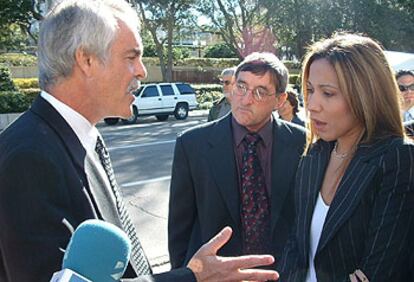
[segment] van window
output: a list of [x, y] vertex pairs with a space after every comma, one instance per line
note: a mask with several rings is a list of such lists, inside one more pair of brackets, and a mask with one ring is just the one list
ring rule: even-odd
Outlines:
[[144, 87], [142, 86], [137, 90], [132, 93], [137, 97], [140, 95]]
[[195, 94], [195, 92], [190, 85], [182, 83], [178, 84], [176, 84], [177, 87], [182, 95]]
[[172, 96], [174, 95], [174, 91], [171, 85], [161, 85], [160, 88], [161, 86], [162, 95], [165, 96]]
[[148, 86], [144, 91], [141, 97], [143, 98], [150, 97], [155, 97], [159, 96], [158, 90], [157, 90], [156, 86]]

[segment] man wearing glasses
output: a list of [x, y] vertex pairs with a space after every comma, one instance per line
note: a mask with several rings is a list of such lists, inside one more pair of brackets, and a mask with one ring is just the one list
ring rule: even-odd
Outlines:
[[408, 122], [414, 119], [414, 71], [402, 70], [396, 73], [396, 77], [399, 88], [403, 97], [402, 103], [403, 117], [404, 122]]
[[221, 72], [220, 80], [223, 86], [223, 92], [224, 96], [214, 103], [213, 107], [210, 109], [207, 121], [212, 121], [222, 117], [226, 115], [231, 109], [230, 100], [231, 102], [231, 93], [233, 88], [234, 82], [234, 78], [235, 68], [226, 68]]
[[305, 133], [301, 127], [274, 118], [272, 112], [280, 107], [286, 99], [286, 90], [288, 79], [288, 71], [281, 61], [274, 55], [269, 53], [253, 53], [245, 58], [238, 66], [235, 73], [235, 82], [231, 97], [231, 114], [214, 122], [205, 124], [189, 130], [177, 137], [171, 178], [168, 231], [170, 259], [173, 269], [185, 265], [198, 248], [224, 226], [231, 226], [233, 230], [232, 239], [219, 252], [223, 255], [262, 254], [268, 253], [274, 255], [277, 262], [282, 252], [295, 217], [293, 202], [294, 178], [299, 159], [304, 147]]

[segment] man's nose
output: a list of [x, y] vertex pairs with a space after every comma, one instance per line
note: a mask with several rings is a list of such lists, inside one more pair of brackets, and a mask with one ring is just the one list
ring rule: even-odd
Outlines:
[[135, 76], [140, 80], [145, 79], [147, 76], [147, 70], [144, 64], [143, 63], [141, 58], [139, 58], [138, 61], [135, 66]]

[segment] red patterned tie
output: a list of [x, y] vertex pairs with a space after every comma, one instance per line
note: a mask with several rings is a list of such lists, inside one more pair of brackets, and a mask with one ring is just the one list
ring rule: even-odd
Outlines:
[[264, 174], [257, 153], [257, 144], [261, 139], [259, 135], [255, 133], [248, 133], [243, 140], [246, 149], [243, 155], [241, 175], [241, 217], [243, 229], [243, 250], [244, 254], [263, 254], [269, 251], [268, 246], [270, 239], [270, 205], [266, 188]]

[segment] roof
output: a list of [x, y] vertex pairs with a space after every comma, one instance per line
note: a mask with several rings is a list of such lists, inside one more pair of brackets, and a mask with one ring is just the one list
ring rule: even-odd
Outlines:
[[400, 70], [414, 70], [414, 54], [412, 53], [408, 53], [392, 51], [385, 51], [385, 55], [391, 66], [396, 72]]

